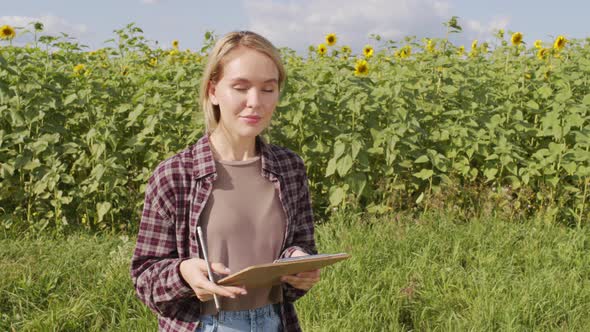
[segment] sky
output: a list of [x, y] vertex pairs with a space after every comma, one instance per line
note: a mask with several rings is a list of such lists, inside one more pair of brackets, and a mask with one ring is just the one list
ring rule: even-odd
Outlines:
[[[165, 48], [169, 48], [173, 40], [179, 40], [181, 49], [199, 50], [202, 45], [205, 32], [212, 31], [218, 36], [234, 30], [252, 30], [266, 37], [278, 47], [289, 47], [303, 54], [309, 46], [322, 43], [326, 34], [336, 33], [339, 45], [350, 45], [357, 54], [366, 43], [378, 46], [376, 41], [370, 38], [370, 34], [379, 34], [384, 40], [403, 41], [404, 36], [415, 36], [419, 39], [444, 37], [446, 30], [442, 23], [448, 21], [451, 16], [458, 16], [463, 32], [450, 37], [456, 45], [469, 45], [473, 39], [492, 42], [494, 31], [501, 28], [508, 32], [522, 32], [526, 43], [532, 45], [535, 40], [540, 39], [550, 45], [557, 35], [564, 35], [568, 39], [590, 37], [590, 24], [586, 21], [590, 8], [590, 1], [586, 0], [510, 0], [483, 1], [479, 0], [308, 0], [229, 0], [225, 1], [175, 0], [105, 0], [99, 1], [73, 0], [21, 0], [5, 2], [0, 13], [0, 26], [6, 24], [17, 27], [30, 27], [29, 22], [41, 21], [45, 27], [44, 34], [55, 35], [66, 33], [85, 45], [91, 50], [111, 45], [104, 42], [116, 36], [113, 31], [134, 23], [143, 30], [145, 38]], [[32, 34], [17, 36], [13, 43], [20, 45], [32, 41]]]

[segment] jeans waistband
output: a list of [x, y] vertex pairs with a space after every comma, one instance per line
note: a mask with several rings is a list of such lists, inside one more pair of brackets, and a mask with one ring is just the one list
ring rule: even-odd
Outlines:
[[231, 320], [236, 320], [256, 318], [263, 318], [270, 317], [276, 315], [280, 315], [280, 303], [276, 304], [269, 304], [255, 309], [236, 311], [220, 311], [218, 314], [218, 321]]

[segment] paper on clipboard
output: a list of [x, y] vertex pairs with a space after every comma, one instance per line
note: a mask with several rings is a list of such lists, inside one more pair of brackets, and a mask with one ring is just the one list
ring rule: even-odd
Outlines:
[[348, 253], [340, 253], [338, 254], [324, 254], [294, 257], [277, 260], [272, 263], [256, 265], [251, 266], [229, 276], [225, 277], [217, 282], [218, 285], [227, 286], [244, 286], [248, 288], [270, 287], [281, 283], [280, 279], [282, 276], [295, 274], [308, 271], [316, 270], [351, 257]]

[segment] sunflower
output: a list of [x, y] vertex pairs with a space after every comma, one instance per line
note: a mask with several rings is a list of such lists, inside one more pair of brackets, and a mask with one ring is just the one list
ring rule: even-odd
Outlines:
[[157, 58], [153, 57], [155, 58], [151, 58], [149, 62], [150, 66], [155, 67], [157, 64], [158, 63]]
[[512, 44], [517, 46], [521, 44], [523, 39], [523, 34], [519, 32], [517, 32], [513, 34], [511, 38], [511, 42]]
[[538, 49], [541, 49], [542, 47], [542, 41], [540, 40], [536, 40], [534, 43], [534, 47]]
[[355, 68], [354, 75], [357, 76], [364, 76], [368, 75], [369, 71], [369, 67], [367, 61], [363, 59], [358, 59], [355, 64]]
[[171, 56], [174, 56], [179, 54], [179, 51], [176, 49], [175, 49], [169, 52], [170, 57]]
[[179, 45], [179, 41], [177, 40], [173, 40], [172, 45], [174, 49], [178, 49]]
[[411, 55], [411, 50], [412, 52], [411, 46], [407, 45], [400, 49], [400, 56], [402, 59], [407, 58]]
[[370, 45], [366, 45], [363, 49], [363, 53], [366, 58], [369, 58], [373, 56], [374, 52], [374, 50], [372, 46]]
[[470, 57], [476, 57], [478, 54], [478, 50], [477, 48], [478, 44], [478, 40], [476, 39], [475, 41], [474, 39], [471, 45], [471, 50], [468, 55]]
[[504, 38], [504, 29], [500, 29], [499, 28], [498, 33], [499, 38], [502, 38], [500, 39]]
[[342, 45], [341, 52], [345, 54], [350, 54], [352, 51], [350, 47], [346, 45], [344, 45], [343, 47]]
[[539, 60], [543, 60], [546, 59], [549, 54], [549, 49], [547, 48], [540, 48], [537, 53], [537, 57]]
[[433, 39], [428, 39], [426, 47], [426, 50], [431, 53], [434, 53], [435, 51], [435, 41], [431, 40]]
[[337, 38], [335, 34], [333, 33], [329, 33], [331, 34], [326, 35], [325, 40], [328, 46], [332, 46], [336, 44], [337, 40]]
[[3, 25], [5, 26], [0, 27], [0, 39], [3, 39], [10, 40], [14, 38], [16, 34], [14, 28], [8, 25]]
[[462, 44], [459, 48], [458, 46], [457, 53], [459, 56], [463, 56], [465, 52], [465, 48]]
[[43, 31], [44, 27], [43, 23], [41, 22], [36, 22], [33, 24], [35, 31], [39, 32]]
[[559, 35], [554, 42], [554, 46], [553, 44], [554, 49], [558, 50], [558, 51], [563, 49], [565, 46], [567, 42], [566, 38], [562, 35]]
[[317, 52], [320, 56], [324, 56], [327, 52], [327, 48], [325, 44], [319, 44], [317, 47]]
[[129, 67], [127, 66], [123, 66], [122, 71], [121, 69], [121, 74], [124, 76], [128, 75], [129, 71]]
[[482, 43], [481, 48], [482, 53], [487, 53], [488, 51], [489, 44], [487, 42], [483, 42], [485, 43]]
[[85, 70], [85, 65], [83, 64], [79, 64], [75, 66], [74, 65], [74, 69], [73, 67], [74, 74], [78, 75], [82, 74]]

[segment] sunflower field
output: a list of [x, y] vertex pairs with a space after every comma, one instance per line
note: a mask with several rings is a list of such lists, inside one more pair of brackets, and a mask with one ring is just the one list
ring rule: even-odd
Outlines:
[[[449, 209], [477, 215], [493, 213], [515, 218], [541, 213], [546, 219], [581, 226], [588, 218], [590, 171], [590, 40], [569, 40], [563, 36], [526, 45], [521, 32], [506, 34], [498, 30], [495, 41], [454, 46], [447, 38], [383, 40], [375, 34], [365, 48], [357, 50], [339, 43], [336, 33], [325, 36], [325, 40], [303, 56], [288, 48], [280, 48], [289, 75], [272, 124], [265, 134], [271, 143], [289, 147], [306, 161], [315, 210], [321, 217], [337, 209], [378, 214], [400, 211], [422, 212], [433, 209]], [[35, 41], [21, 47], [11, 44], [24, 33], [9, 26], [0, 27], [0, 225], [5, 228], [58, 231], [76, 227], [120, 232], [136, 227], [143, 202], [144, 185], [159, 162], [192, 144], [203, 134], [204, 125], [198, 102], [198, 88], [207, 53], [215, 41], [214, 33], [207, 32], [201, 50], [182, 50], [177, 40], [169, 48], [154, 46], [133, 23], [118, 31], [106, 47], [88, 52], [83, 45], [65, 36], [42, 35], [42, 25], [35, 24], [29, 33]], [[458, 32], [460, 27], [451, 21], [448, 32]]]

